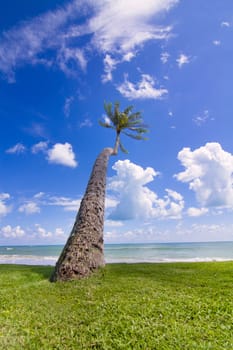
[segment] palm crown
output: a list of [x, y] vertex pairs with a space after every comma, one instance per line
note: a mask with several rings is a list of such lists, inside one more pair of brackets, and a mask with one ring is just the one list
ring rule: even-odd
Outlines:
[[121, 112], [119, 108], [120, 104], [116, 101], [113, 108], [112, 103], [104, 103], [104, 108], [106, 113], [109, 120], [104, 122], [99, 120], [99, 124], [104, 127], [114, 129], [116, 132], [116, 140], [114, 148], [113, 154], [117, 154], [118, 150], [118, 146], [124, 153], [128, 153], [126, 149], [123, 146], [120, 139], [120, 134], [122, 133], [134, 139], [139, 140], [146, 140], [146, 138], [142, 135], [148, 132], [148, 127], [144, 123], [140, 112], [132, 112], [134, 106], [128, 106], [125, 110]]

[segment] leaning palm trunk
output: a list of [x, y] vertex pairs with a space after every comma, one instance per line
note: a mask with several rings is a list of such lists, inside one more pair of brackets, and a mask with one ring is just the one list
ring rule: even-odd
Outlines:
[[104, 215], [105, 198], [106, 178], [106, 174], [109, 156], [114, 153], [113, 148], [105, 148], [96, 159], [86, 190], [85, 194], [81, 202], [80, 208], [75, 221], [73, 228], [65, 246], [58, 260], [54, 271], [50, 281], [64, 281], [73, 279], [77, 279], [88, 276], [95, 270], [100, 267], [105, 265], [103, 248], [103, 237]]

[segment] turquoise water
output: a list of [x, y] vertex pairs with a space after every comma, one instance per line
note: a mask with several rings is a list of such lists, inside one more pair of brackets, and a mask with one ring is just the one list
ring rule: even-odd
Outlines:
[[[105, 244], [105, 257], [106, 263], [114, 263], [123, 262], [127, 263], [146, 262], [173, 262], [180, 261], [184, 262], [201, 261], [218, 261], [233, 260], [233, 242], [208, 242], [204, 243], [166, 243], [134, 244]], [[55, 265], [63, 247], [60, 245], [51, 245], [47, 246], [0, 246], [0, 263], [15, 264], [42, 265]]]

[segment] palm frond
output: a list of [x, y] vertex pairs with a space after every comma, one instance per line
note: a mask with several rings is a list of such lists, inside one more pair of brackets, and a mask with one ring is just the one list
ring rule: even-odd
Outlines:
[[129, 106], [125, 109], [123, 113], [127, 115], [127, 117], [132, 110], [133, 108], [132, 104], [131, 106]]
[[128, 117], [129, 121], [138, 120], [142, 120], [141, 112], [137, 112], [130, 114]]
[[119, 145], [122, 152], [128, 154], [129, 153], [128, 150], [125, 149], [121, 142], [120, 141]]
[[150, 131], [146, 128], [141, 127], [141, 125], [139, 126], [128, 127], [128, 129], [132, 131], [140, 134], [149, 132]]
[[147, 140], [149, 139], [139, 134], [131, 134], [124, 131], [122, 133], [127, 136], [136, 140]]
[[100, 120], [98, 122], [100, 126], [107, 128], [115, 129], [114, 126], [113, 126], [110, 124], [106, 122], [104, 122]]
[[113, 114], [112, 111], [112, 103], [110, 103], [104, 102], [104, 109], [108, 117], [111, 118], [112, 114]]
[[[104, 109], [108, 118], [109, 118], [109, 122], [107, 121], [99, 121], [99, 124], [104, 127], [113, 129], [116, 131], [118, 139], [119, 141], [120, 132], [131, 138], [138, 140], [148, 140], [142, 135], [149, 131], [148, 126], [144, 124], [143, 119], [140, 112], [132, 112], [134, 106], [129, 106], [121, 112], [120, 110], [120, 106], [119, 102], [115, 102], [114, 105], [111, 103], [104, 102]], [[129, 153], [124, 147], [120, 141], [115, 144], [114, 151], [116, 148], [115, 155], [117, 152], [118, 145], [122, 152]], [[128, 130], [129, 132], [125, 131]]]

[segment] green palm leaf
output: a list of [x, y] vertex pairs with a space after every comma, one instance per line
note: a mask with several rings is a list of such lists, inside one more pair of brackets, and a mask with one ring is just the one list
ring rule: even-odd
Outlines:
[[[104, 109], [109, 119], [109, 123], [104, 121], [99, 121], [99, 124], [104, 127], [114, 129], [116, 132], [116, 141], [113, 154], [117, 154], [118, 146], [119, 146], [122, 152], [127, 153], [129, 152], [125, 149], [120, 140], [120, 134], [122, 133], [131, 138], [138, 140], [146, 140], [146, 138], [141, 135], [148, 132], [148, 126], [144, 123], [140, 112], [132, 112], [134, 106], [130, 106], [126, 107], [122, 113], [120, 110], [120, 106], [119, 102], [115, 102], [115, 104], [104, 102]], [[131, 133], [126, 132], [127, 128]]]

